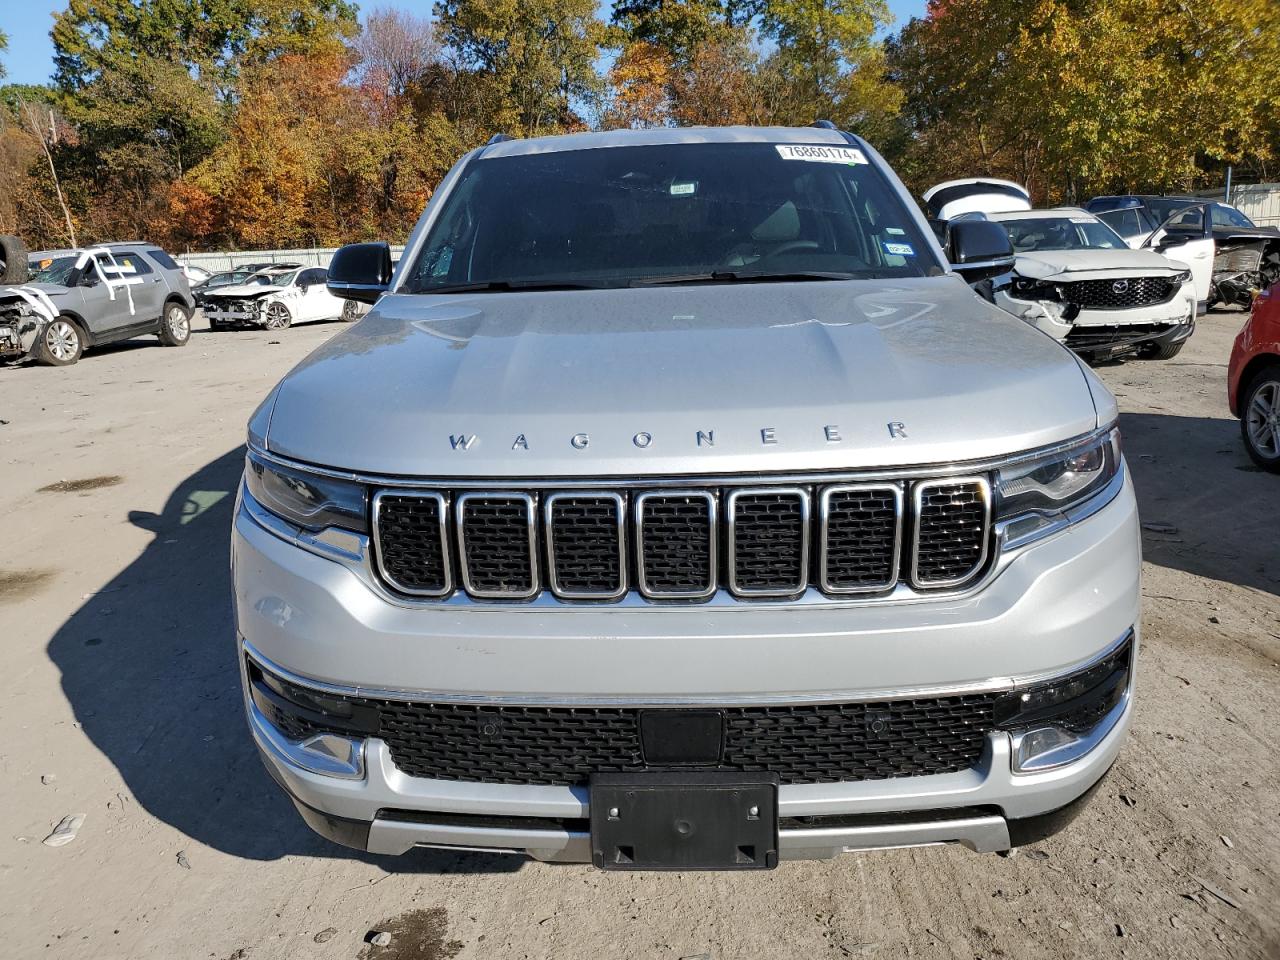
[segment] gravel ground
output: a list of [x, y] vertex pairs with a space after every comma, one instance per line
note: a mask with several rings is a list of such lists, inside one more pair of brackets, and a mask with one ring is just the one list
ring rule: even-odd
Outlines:
[[[768, 874], [625, 875], [497, 857], [421, 851], [393, 860], [355, 855], [311, 835], [265, 774], [245, 731], [231, 642], [228, 531], [246, 416], [284, 370], [336, 331], [335, 325], [306, 325], [279, 332], [196, 333], [187, 349], [165, 350], [146, 340], [99, 351], [68, 370], [22, 366], [0, 370], [0, 482], [10, 508], [0, 559], [0, 811], [0, 954], [13, 957], [158, 958], [490, 958], [1029, 957], [1274, 958], [1280, 956], [1280, 770], [1275, 747], [1280, 729], [1280, 480], [1250, 466], [1225, 407], [1225, 362], [1242, 313], [1214, 313], [1174, 361], [1112, 363], [1099, 372], [1120, 397], [1126, 443], [1145, 522], [1144, 634], [1136, 723], [1112, 776], [1071, 830], [1007, 860], [947, 847], [853, 855], [827, 863], [788, 863]], [[75, 840], [58, 848], [40, 843], [64, 815], [86, 814]], [[393, 934], [387, 947], [364, 942], [373, 929]]]

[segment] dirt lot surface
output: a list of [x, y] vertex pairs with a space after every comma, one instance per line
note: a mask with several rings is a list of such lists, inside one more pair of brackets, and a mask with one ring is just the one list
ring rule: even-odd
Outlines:
[[[1117, 363], [1099, 371], [1121, 398], [1126, 446], [1146, 524], [1144, 637], [1135, 729], [1111, 777], [1072, 830], [1008, 859], [944, 847], [850, 856], [827, 863], [789, 863], [767, 874], [625, 875], [497, 857], [421, 851], [396, 860], [355, 855], [313, 836], [263, 772], [243, 722], [229, 606], [228, 533], [246, 416], [278, 377], [339, 327], [315, 325], [274, 332], [196, 333], [187, 349], [166, 350], [146, 340], [92, 354], [70, 369], [0, 368], [0, 484], [7, 507], [0, 561], [0, 955], [16, 958], [476, 958], [1041, 957], [1280, 958], [1280, 480], [1252, 468], [1225, 408], [1225, 362], [1243, 313], [1214, 313], [1174, 361]], [[56, 848], [40, 842], [64, 816], [86, 815], [74, 841]], [[364, 943], [371, 929], [393, 933], [389, 947]]]

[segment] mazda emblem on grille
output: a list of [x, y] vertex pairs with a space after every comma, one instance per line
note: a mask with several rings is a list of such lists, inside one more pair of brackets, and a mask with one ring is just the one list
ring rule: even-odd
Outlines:
[[1129, 287], [1129, 280], [1118, 280], [1112, 283], [1112, 291], [1118, 294], [1122, 294], [1128, 291]]

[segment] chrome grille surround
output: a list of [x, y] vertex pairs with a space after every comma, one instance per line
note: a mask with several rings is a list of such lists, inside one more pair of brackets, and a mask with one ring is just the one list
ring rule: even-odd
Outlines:
[[[909, 581], [916, 589], [941, 589], [958, 587], [974, 578], [986, 563], [989, 553], [992, 506], [991, 484], [986, 476], [954, 477], [917, 483], [912, 487], [913, 507], [913, 533]], [[969, 567], [961, 573], [953, 576], [933, 577], [922, 572], [920, 563], [922, 534], [925, 528], [924, 501], [929, 492], [948, 488], [958, 489], [967, 488], [969, 492], [976, 491], [980, 502], [981, 528], [984, 532], [977, 557]]]
[[[905, 514], [903, 486], [897, 483], [852, 483], [833, 485], [823, 488], [819, 501], [818, 587], [826, 594], [838, 596], [880, 593], [890, 589], [898, 582], [901, 563]], [[831, 535], [832, 501], [837, 497], [848, 494], [870, 494], [877, 491], [889, 492], [894, 501], [893, 547], [891, 559], [887, 565], [887, 576], [881, 581], [849, 586], [835, 583], [831, 567]]]
[[[531, 599], [540, 592], [537, 532], [537, 509], [534, 497], [521, 491], [466, 492], [458, 496], [455, 503], [456, 525], [458, 544], [458, 560], [463, 587], [470, 596], [480, 599], [497, 599], [516, 600]], [[473, 503], [479, 507], [488, 504], [501, 508], [514, 504], [524, 509], [526, 532], [519, 538], [527, 544], [527, 566], [521, 565], [520, 573], [528, 572], [528, 586], [523, 589], [511, 586], [483, 586], [472, 573], [478, 559], [474, 554], [478, 546], [478, 534], [474, 534], [473, 549], [469, 552], [467, 539], [468, 511]]]
[[[626, 594], [628, 588], [627, 567], [627, 516], [625, 499], [622, 495], [611, 491], [574, 491], [549, 494], [544, 501], [544, 527], [548, 558], [548, 586], [557, 597], [569, 600], [616, 600]], [[568, 550], [558, 551], [556, 546], [557, 510], [562, 504], [580, 504], [592, 501], [613, 503], [617, 546], [616, 550], [618, 575], [614, 588], [607, 590], [595, 590], [587, 588], [575, 588], [562, 583], [559, 565], [562, 552], [567, 554]]]
[[[797, 487], [773, 487], [762, 490], [735, 490], [728, 495], [725, 518], [728, 568], [727, 580], [730, 591], [740, 597], [787, 597], [802, 593], [809, 583], [810, 534], [811, 527], [810, 508], [810, 496], [807, 490]], [[770, 497], [776, 502], [792, 500], [798, 504], [799, 545], [795, 580], [770, 586], [749, 586], [741, 581], [740, 560], [749, 548], [739, 549], [739, 504], [752, 500], [762, 500]]]
[[[439, 493], [408, 489], [385, 489], [376, 492], [372, 499], [372, 528], [375, 534], [371, 539], [376, 565], [381, 575], [395, 591], [414, 597], [437, 598], [446, 597], [454, 591], [454, 585], [450, 558], [448, 524], [450, 506], [447, 497]], [[401, 499], [435, 503], [438, 519], [437, 527], [438, 547], [441, 554], [442, 584], [439, 588], [426, 589], [401, 582], [392, 572], [393, 562], [383, 551], [381, 534], [382, 524], [389, 519], [387, 507]]]
[[[638, 588], [644, 597], [655, 600], [704, 600], [713, 596], [717, 590], [718, 570], [717, 543], [717, 498], [710, 491], [697, 489], [683, 490], [676, 489], [640, 493], [635, 498], [635, 516]], [[645, 538], [647, 526], [646, 509], [649, 503], [699, 500], [706, 502], [707, 544], [707, 575], [704, 587], [698, 589], [688, 588], [662, 589], [651, 581]]]

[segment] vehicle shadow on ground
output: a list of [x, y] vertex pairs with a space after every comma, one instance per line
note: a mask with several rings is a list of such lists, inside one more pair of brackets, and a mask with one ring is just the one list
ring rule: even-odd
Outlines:
[[1125, 413], [1120, 418], [1125, 454], [1133, 478], [1142, 521], [1144, 559], [1159, 565], [1280, 595], [1280, 512], [1275, 507], [1280, 494], [1280, 478], [1255, 467], [1244, 450], [1236, 419], [1184, 417], [1150, 413]]
[[521, 858], [419, 849], [399, 858], [364, 855], [324, 840], [309, 830], [263, 768], [246, 726], [234, 642], [229, 565], [231, 519], [244, 453], [238, 447], [194, 472], [171, 493], [161, 514], [133, 511], [127, 519], [154, 535], [145, 552], [83, 603], [51, 639], [47, 654], [60, 671], [62, 688], [84, 733], [118, 769], [134, 802], [148, 813], [196, 841], [235, 857], [270, 861], [289, 855], [362, 860], [393, 872], [508, 872], [521, 869]]

